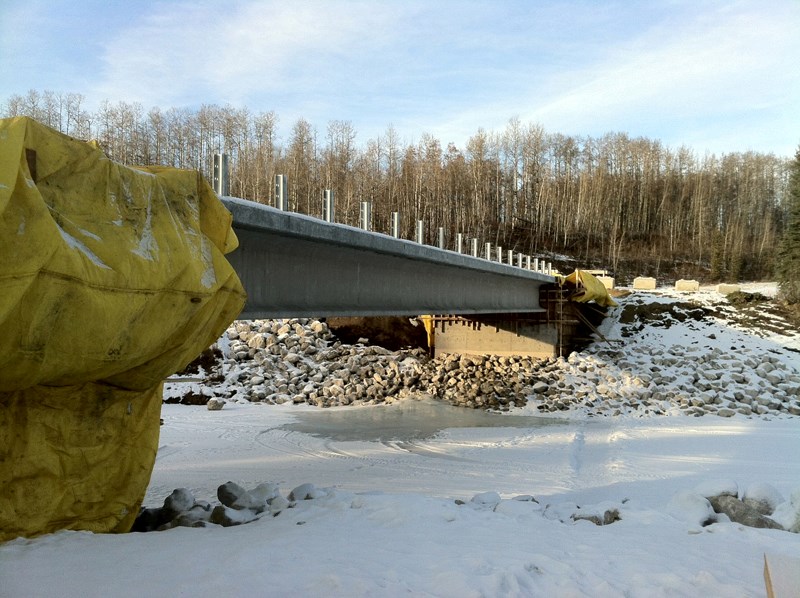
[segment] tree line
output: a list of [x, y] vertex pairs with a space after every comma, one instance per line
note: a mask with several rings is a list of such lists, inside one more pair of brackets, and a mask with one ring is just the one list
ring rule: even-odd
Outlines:
[[442, 226], [451, 246], [457, 232], [531, 255], [572, 256], [584, 267], [604, 267], [614, 271], [663, 277], [699, 277], [705, 281], [755, 279], [773, 276], [777, 248], [789, 216], [789, 158], [749, 151], [697, 156], [689, 147], [667, 148], [660, 141], [613, 132], [599, 137], [578, 137], [546, 132], [541, 125], [511, 118], [502, 132], [478, 129], [461, 148], [423, 132], [417, 142], [404, 141], [390, 125], [381, 136], [357, 144], [357, 132], [350, 121], [331, 120], [322, 132], [303, 118], [294, 122], [287, 140], [279, 138], [277, 113], [205, 104], [198, 109], [145, 107], [138, 103], [103, 101], [95, 111], [86, 110], [83, 95], [33, 91], [7, 99], [2, 108], [3, 117], [26, 115], [76, 138], [97, 140], [110, 158], [128, 164], [156, 164], [200, 170], [210, 181], [213, 154], [222, 151], [229, 155], [231, 195], [269, 204], [274, 200], [274, 174], [285, 174], [289, 182], [289, 210], [320, 216], [323, 191], [329, 189], [335, 193], [337, 221], [357, 225], [360, 201], [372, 201], [374, 229], [388, 233], [391, 212], [400, 211], [402, 236], [412, 239], [416, 220], [424, 220], [429, 241]]
[[794, 312], [795, 320], [800, 321], [800, 149], [799, 147], [790, 166], [791, 170], [790, 174], [788, 194], [788, 208], [789, 212], [785, 230], [778, 248], [778, 262], [776, 266], [776, 272], [782, 297], [789, 304], [796, 306]]

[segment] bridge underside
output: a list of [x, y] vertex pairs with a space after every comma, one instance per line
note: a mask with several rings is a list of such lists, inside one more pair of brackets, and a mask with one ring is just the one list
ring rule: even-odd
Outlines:
[[227, 256], [243, 283], [249, 297], [240, 318], [309, 317], [390, 315], [511, 313], [543, 311], [539, 303], [540, 286], [555, 281], [551, 276], [379, 234], [282, 211], [259, 204], [231, 198], [222, 198], [234, 217], [234, 229], [240, 241], [239, 248]]

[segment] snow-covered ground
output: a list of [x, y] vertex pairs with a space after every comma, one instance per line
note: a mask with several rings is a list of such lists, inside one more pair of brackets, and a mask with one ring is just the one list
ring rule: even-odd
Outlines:
[[[709, 514], [703, 495], [732, 488], [740, 494], [780, 493], [784, 518], [800, 509], [800, 417], [783, 414], [690, 417], [676, 410], [672, 415], [593, 417], [578, 409], [537, 419], [528, 407], [501, 416], [409, 399], [388, 405], [319, 409], [304, 405], [271, 405], [230, 402], [221, 410], [165, 404], [159, 453], [145, 505], [159, 507], [174, 488], [188, 488], [197, 499], [217, 503], [217, 486], [230, 480], [250, 489], [265, 481], [277, 483], [283, 496], [304, 482], [316, 485], [316, 498], [300, 501], [274, 516], [267, 510], [251, 523], [233, 527], [176, 528], [161, 532], [112, 535], [66, 532], [0, 544], [0, 596], [626, 596], [764, 596], [763, 554], [800, 558], [800, 535], [776, 529], [757, 529], [724, 520], [703, 526]], [[714, 337], [740, 354], [771, 352], [791, 376], [800, 373], [796, 333], [751, 328], [738, 313], [717, 309]], [[660, 343], [705, 346], [710, 330], [689, 320], [666, 328], [645, 328], [625, 341], [637, 350]], [[695, 300], [710, 306], [720, 300], [710, 289], [691, 296], [662, 290], [650, 296], [654, 301]], [[616, 511], [620, 520], [599, 526], [580, 517]], [[620, 338], [620, 326], [610, 319], [602, 330], [608, 339]]]

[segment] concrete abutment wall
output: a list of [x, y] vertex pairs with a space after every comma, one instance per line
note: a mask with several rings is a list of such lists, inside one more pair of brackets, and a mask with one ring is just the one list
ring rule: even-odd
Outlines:
[[436, 322], [435, 339], [435, 354], [498, 355], [502, 356], [521, 355], [543, 359], [557, 356], [559, 352], [559, 328], [555, 322], [536, 322], [520, 320], [508, 316], [498, 319], [480, 318], [440, 319]]

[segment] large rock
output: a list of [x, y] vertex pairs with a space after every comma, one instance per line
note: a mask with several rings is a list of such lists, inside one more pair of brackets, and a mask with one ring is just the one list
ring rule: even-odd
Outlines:
[[254, 511], [247, 509], [242, 510], [230, 508], [223, 505], [218, 505], [212, 511], [209, 519], [211, 523], [227, 527], [248, 523], [256, 519], [257, 515]]
[[162, 508], [163, 514], [163, 518], [168, 521], [182, 513], [190, 510], [195, 505], [195, 498], [191, 492], [185, 488], [177, 488], [165, 500]]
[[321, 497], [325, 495], [325, 492], [319, 489], [313, 484], [309, 483], [305, 483], [298, 486], [291, 491], [288, 497], [290, 501], [294, 501], [309, 500]]
[[265, 482], [248, 491], [252, 498], [262, 504], [267, 504], [279, 495], [279, 488], [277, 484], [269, 482]]
[[575, 521], [583, 520], [591, 522], [598, 526], [608, 525], [621, 519], [618, 509], [614, 508], [604, 510], [602, 513], [584, 512], [577, 512], [572, 515], [572, 519]]
[[220, 502], [225, 506], [237, 510], [252, 509], [256, 511], [260, 511], [266, 509], [266, 500], [261, 500], [260, 496], [256, 497], [239, 485], [230, 481], [218, 487], [217, 495]]
[[729, 517], [731, 521], [755, 528], [784, 529], [782, 525], [758, 512], [757, 510], [747, 505], [738, 499], [731, 496], [716, 496], [708, 499], [716, 513], [723, 513]]
[[785, 501], [785, 500], [779, 491], [771, 485], [766, 483], [753, 483], [746, 487], [742, 494], [742, 500], [746, 505], [764, 515], [772, 515], [776, 508]]
[[206, 405], [207, 409], [211, 411], [217, 411], [222, 410], [226, 402], [221, 398], [215, 397], [210, 399], [209, 399]]

